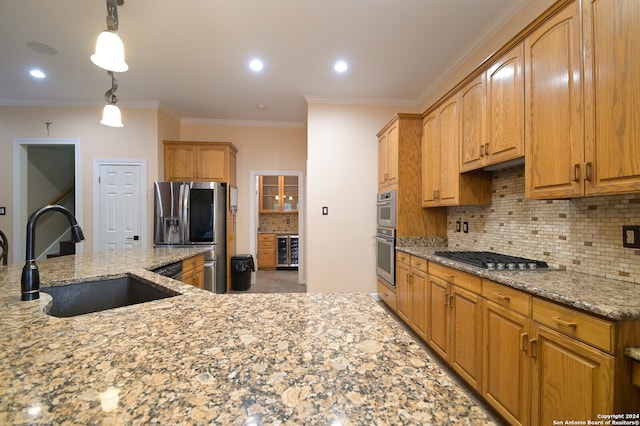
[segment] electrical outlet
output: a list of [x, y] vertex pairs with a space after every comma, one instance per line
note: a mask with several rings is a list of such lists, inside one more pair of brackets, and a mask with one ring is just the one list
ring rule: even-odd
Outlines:
[[286, 220], [286, 224], [289, 225], [290, 223], [290, 218], [287, 218]]
[[623, 225], [623, 247], [630, 248], [640, 248], [640, 226]]
[[456, 222], [455, 232], [459, 233], [460, 231], [461, 233], [461, 222], [462, 221], [458, 220]]
[[469, 223], [466, 221], [463, 222], [463, 228], [462, 226], [463, 232], [464, 233], [468, 233], [469, 231]]

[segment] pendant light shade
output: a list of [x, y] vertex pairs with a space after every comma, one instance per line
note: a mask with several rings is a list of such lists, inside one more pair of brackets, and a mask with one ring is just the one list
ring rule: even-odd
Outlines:
[[100, 123], [107, 126], [114, 127], [124, 127], [121, 119], [121, 114], [120, 110], [118, 106], [114, 104], [106, 104], [103, 110], [103, 115]]
[[95, 53], [90, 56], [91, 61], [98, 66], [109, 71], [120, 72], [124, 72], [128, 70], [128, 66], [125, 61], [124, 56], [124, 47], [122, 41], [116, 32], [108, 31], [109, 30], [101, 32], [97, 40]]

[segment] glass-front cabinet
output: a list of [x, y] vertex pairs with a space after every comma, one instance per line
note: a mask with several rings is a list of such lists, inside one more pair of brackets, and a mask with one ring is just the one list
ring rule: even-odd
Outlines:
[[269, 213], [285, 212], [293, 213], [298, 211], [298, 176], [259, 176], [259, 183], [260, 213]]

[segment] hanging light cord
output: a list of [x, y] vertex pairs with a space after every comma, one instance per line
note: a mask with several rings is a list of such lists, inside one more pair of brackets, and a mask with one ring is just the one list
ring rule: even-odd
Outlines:
[[115, 74], [111, 71], [107, 71], [107, 75], [108, 74], [111, 76], [112, 82], [112, 87], [105, 93], [105, 97], [106, 101], [112, 104], [115, 104], [118, 100], [118, 99], [115, 94], [116, 91], [118, 87], [118, 82], [114, 75]]

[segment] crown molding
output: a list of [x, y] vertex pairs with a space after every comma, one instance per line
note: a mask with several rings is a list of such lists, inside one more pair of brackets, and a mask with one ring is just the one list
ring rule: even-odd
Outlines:
[[238, 127], [262, 127], [285, 128], [306, 128], [306, 126], [303, 122], [291, 121], [278, 121], [256, 120], [243, 120], [221, 119], [211, 119], [189, 118], [183, 118], [180, 124], [201, 125], [223, 126]]
[[[0, 99], [0, 106], [43, 107], [89, 107], [93, 108], [102, 107], [106, 104], [104, 101], [100, 102], [96, 101], [64, 100], [53, 100], [37, 99], [33, 100], [15, 99]], [[126, 108], [158, 109], [160, 103], [156, 101], [132, 102], [126, 102], [119, 101], [118, 106]]]
[[304, 96], [308, 104], [328, 104], [351, 105], [389, 106], [397, 106], [414, 107], [418, 105], [415, 99], [403, 98], [352, 98], [332, 97], [308, 95]]

